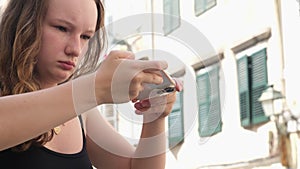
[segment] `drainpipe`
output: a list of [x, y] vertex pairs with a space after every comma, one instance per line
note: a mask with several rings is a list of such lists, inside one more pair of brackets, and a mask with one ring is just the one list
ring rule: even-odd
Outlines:
[[[285, 70], [285, 65], [284, 44], [283, 34], [282, 13], [282, 7], [281, 5], [282, 1], [280, 0], [275, 0], [275, 5], [276, 9], [278, 29], [280, 45], [279, 46], [280, 50], [281, 68], [281, 84], [282, 86], [281, 91], [284, 96], [286, 96], [286, 83], [284, 74]], [[291, 145], [295, 143], [293, 142], [296, 140], [291, 140], [289, 134], [285, 134], [280, 136], [281, 156], [281, 161], [282, 165], [292, 169], [296, 169], [295, 162], [294, 158], [292, 158], [292, 154], [293, 150], [291, 149]], [[288, 108], [287, 105], [285, 98], [283, 101], [283, 106], [284, 108]]]
[[[283, 95], [286, 95], [286, 84], [284, 75], [285, 67], [284, 49], [283, 44], [284, 43], [283, 38], [282, 18], [281, 4], [281, 0], [275, 0], [275, 4], [277, 17], [278, 29], [279, 33], [279, 37], [280, 45], [279, 44], [280, 49], [281, 69], [281, 83], [282, 87], [281, 91]], [[286, 104], [285, 102], [284, 104]]]
[[155, 53], [154, 55], [155, 51], [155, 36], [154, 31], [155, 27], [154, 23], [155, 25], [154, 12], [154, 0], [151, 0], [151, 17], [152, 15], [151, 20], [151, 28], [152, 26], [151, 30], [152, 29], [151, 33], [152, 41], [152, 56], [151, 60], [154, 60], [155, 58]]

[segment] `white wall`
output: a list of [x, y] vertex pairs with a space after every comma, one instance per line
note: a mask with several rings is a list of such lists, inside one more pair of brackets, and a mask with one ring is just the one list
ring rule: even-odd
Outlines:
[[298, 42], [300, 38], [300, 17], [299, 6], [298, 1], [294, 0], [292, 1], [288, 1], [282, 4], [282, 10], [283, 14], [282, 18], [283, 32], [284, 30], [283, 40], [284, 44], [285, 68], [285, 73], [284, 73], [286, 80], [286, 92], [287, 100], [290, 106], [296, 106], [299, 112], [300, 102], [300, 94], [299, 96], [300, 90], [300, 83], [297, 79], [300, 70], [298, 58], [300, 57], [299, 44]]
[[[281, 69], [279, 69], [280, 63], [279, 42], [275, 5], [273, 0], [243, 0], [245, 1], [236, 0], [218, 1], [218, 5], [203, 15], [198, 17], [194, 17], [193, 6], [193, 0], [186, 1], [181, 1], [181, 15], [182, 19], [190, 23], [203, 33], [217, 52], [224, 52], [224, 58], [222, 61], [222, 71], [220, 74], [221, 82], [220, 86], [222, 95], [222, 117], [223, 123], [222, 132], [208, 139], [200, 138], [198, 134], [198, 116], [196, 115], [198, 111], [196, 99], [194, 81], [195, 83], [195, 76], [187, 73], [185, 77], [185, 88], [184, 99], [185, 103], [184, 112], [185, 127], [186, 133], [185, 141], [178, 155], [178, 163], [184, 165], [184, 169], [191, 168], [195, 168], [200, 166], [231, 163], [245, 161], [269, 156], [268, 131], [274, 131], [274, 123], [269, 123], [259, 128], [257, 131], [247, 130], [241, 127], [240, 123], [236, 60], [237, 56], [231, 52], [231, 48], [248, 39], [271, 28], [272, 30], [272, 36], [269, 41], [254, 48], [268, 47], [268, 53], [269, 79], [271, 83], [276, 83], [280, 82]], [[179, 58], [185, 60], [196, 57], [188, 52], [184, 52], [184, 48], [175, 47], [169, 51], [173, 53], [180, 54], [186, 53]], [[169, 43], [165, 43], [160, 40], [156, 40], [156, 47], [162, 49], [170, 49]], [[156, 12], [162, 12], [162, 7], [158, 7]], [[178, 32], [181, 28], [173, 32]]]
[[[240, 54], [235, 54], [230, 50], [234, 47], [258, 34], [262, 33], [270, 29], [272, 34], [268, 40], [250, 49], [246, 52], [252, 52], [263, 47], [267, 47], [268, 51], [268, 76], [270, 84], [274, 84], [277, 88], [282, 89], [281, 80], [283, 74], [286, 78], [287, 94], [293, 103], [300, 104], [300, 96], [298, 90], [299, 82], [295, 81], [295, 76], [299, 67], [296, 60], [299, 53], [297, 49], [299, 45], [293, 41], [300, 37], [299, 31], [300, 25], [299, 7], [296, 1], [282, 1], [283, 23], [284, 39], [285, 70], [284, 75], [282, 69], [280, 31], [277, 19], [275, 0], [219, 0], [217, 6], [213, 8], [199, 17], [195, 17], [194, 12], [194, 0], [180, 1], [181, 13], [182, 19], [196, 28], [207, 38], [215, 53], [223, 52], [224, 58], [221, 63], [222, 70], [220, 73], [221, 82], [220, 86], [221, 90], [222, 119], [223, 123], [222, 132], [214, 136], [207, 139], [198, 137], [198, 108], [196, 95], [195, 74], [190, 65], [197, 61], [201, 60], [189, 46], [189, 42], [183, 42], [170, 37], [183, 30], [182, 27], [176, 30], [168, 37], [158, 36], [155, 37], [155, 49], [166, 52], [170, 55], [158, 55], [155, 59], [165, 59], [169, 61], [171, 72], [178, 68], [186, 67], [186, 74], [184, 77], [184, 114], [185, 141], [178, 154], [176, 163], [171, 153], [168, 153], [168, 159], [167, 164], [172, 169], [171, 164], [176, 164], [177, 168], [189, 169], [212, 164], [224, 164], [250, 160], [269, 156], [268, 134], [269, 130], [275, 132], [275, 127], [273, 123], [268, 123], [260, 127], [256, 131], [243, 129], [240, 124], [238, 87], [237, 80], [236, 59]], [[151, 11], [150, 0], [131, 0], [129, 4], [138, 4], [131, 6], [135, 9], [118, 11], [119, 7], [114, 10], [121, 18], [123, 14], [129, 15], [138, 13], [142, 15], [143, 11], [135, 8], [144, 7], [144, 11]], [[154, 1], [155, 8], [155, 13], [163, 13], [162, 1]], [[117, 6], [115, 0], [112, 6]]]

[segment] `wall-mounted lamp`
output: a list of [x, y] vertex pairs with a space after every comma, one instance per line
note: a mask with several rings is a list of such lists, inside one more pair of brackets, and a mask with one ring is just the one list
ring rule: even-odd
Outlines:
[[284, 97], [281, 92], [274, 89], [272, 84], [266, 90], [265, 89], [258, 100], [262, 103], [262, 105], [263, 109], [266, 116], [270, 116], [275, 115], [275, 116], [280, 114], [283, 112], [282, 101], [282, 100]]

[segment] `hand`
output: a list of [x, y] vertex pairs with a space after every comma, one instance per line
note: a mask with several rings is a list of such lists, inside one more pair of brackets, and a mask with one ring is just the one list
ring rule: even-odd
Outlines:
[[124, 51], [112, 51], [101, 64], [96, 74], [95, 87], [95, 91], [98, 104], [109, 103], [123, 103], [127, 102], [136, 98], [141, 90], [143, 90], [143, 83], [151, 83], [158, 84], [162, 83], [162, 79], [160, 75], [156, 74], [157, 70], [162, 70], [167, 68], [167, 63], [164, 61], [148, 61], [134, 60], [134, 54], [130, 52]]
[[174, 82], [175, 80], [176, 87], [175, 85], [176, 90], [176, 91], [175, 91], [166, 95], [161, 96], [148, 99], [142, 100], [138, 102], [132, 101], [136, 103], [134, 105], [134, 106], [137, 110], [136, 111], [137, 114], [143, 114], [146, 118], [147, 120], [143, 122], [149, 122], [155, 120], [159, 118], [163, 118], [169, 115], [169, 114], [172, 110], [172, 108], [176, 100], [176, 92], [177, 90], [179, 92], [183, 90], [183, 82], [178, 79], [173, 78]]

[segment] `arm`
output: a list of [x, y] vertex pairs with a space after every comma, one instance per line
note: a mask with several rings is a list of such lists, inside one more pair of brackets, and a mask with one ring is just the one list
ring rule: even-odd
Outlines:
[[[143, 124], [141, 139], [136, 149], [125, 140], [97, 111], [93, 112], [89, 112], [83, 116], [87, 116], [86, 121], [87, 147], [88, 153], [92, 162], [95, 167], [100, 168], [112, 169], [119, 168], [125, 169], [146, 168], [155, 168], [157, 169], [164, 168], [165, 164], [165, 141], [164, 128], [165, 120], [164, 118], [160, 118], [152, 122], [147, 123]], [[155, 136], [152, 138], [150, 137]]]
[[[165, 166], [166, 137], [165, 136], [165, 117], [171, 112], [172, 106], [175, 101], [175, 92], [168, 95], [152, 101], [147, 101], [136, 103], [137, 113], [144, 113], [144, 122], [141, 135], [141, 138], [136, 149], [132, 146], [107, 123], [96, 109], [94, 113], [88, 113], [86, 120], [87, 148], [93, 165], [99, 168], [105, 167], [107, 169], [121, 168], [125, 169], [150, 168], [163, 169]], [[157, 114], [152, 112], [164, 112]], [[150, 106], [150, 103], [156, 106]], [[164, 104], [158, 104], [160, 103], [166, 103]]]
[[[140, 90], [139, 86], [144, 82], [151, 83], [160, 83], [162, 80], [153, 74], [147, 73], [139, 73], [142, 67], [146, 67], [160, 69], [167, 65], [159, 61], [147, 62], [133, 61], [135, 60], [126, 61], [128, 57], [131, 53], [119, 51], [115, 51], [110, 53], [108, 58], [102, 63], [91, 83], [85, 83], [86, 78], [73, 80], [64, 84], [54, 87], [38, 91], [22, 94], [0, 97], [0, 151], [14, 146], [36, 137], [41, 134], [46, 132], [55, 127], [75, 117], [80, 114], [85, 110], [90, 109], [98, 105], [105, 103], [112, 103], [116, 101], [112, 99], [111, 87], [112, 83], [117, 84], [121, 84], [128, 83], [129, 89], [118, 92], [118, 87], [115, 91], [115, 97], [120, 96], [118, 102], [128, 102], [130, 98], [136, 97]], [[135, 77], [131, 77], [123, 76], [123, 78], [117, 79], [113, 79], [116, 73], [123, 74], [124, 71], [118, 72], [117, 69], [121, 66], [121, 62], [127, 73], [139, 75]], [[81, 99], [85, 93], [94, 93], [96, 94], [90, 97], [97, 97], [90, 100], [96, 100], [94, 106], [87, 100]], [[73, 88], [74, 82], [85, 84], [92, 84], [92, 86], [77, 86], [75, 90]], [[82, 105], [83, 109], [78, 109], [77, 105]], [[83, 90], [90, 90], [93, 92], [86, 92]], [[84, 92], [75, 93], [79, 90]], [[77, 94], [82, 93], [82, 95]]]
[[1, 108], [0, 115], [0, 150], [3, 150], [21, 143], [47, 131], [64, 122], [76, 117], [72, 99], [72, 88], [71, 83], [67, 83], [56, 87], [24, 94], [2, 97], [0, 99], [0, 104]]
[[[144, 114], [144, 123], [142, 131], [141, 139], [135, 153], [136, 158], [132, 160], [132, 168], [141, 168], [150, 169], [154, 168], [159, 169], [165, 169], [166, 152], [165, 154], [166, 148], [166, 140], [167, 138], [165, 134], [165, 117], [169, 115], [172, 110], [173, 104], [175, 103], [176, 97], [175, 92], [165, 95], [165, 96], [143, 101], [139, 102], [135, 104], [135, 108], [137, 109], [136, 114]], [[176, 91], [182, 91], [183, 87], [182, 81], [178, 79], [174, 79]], [[163, 113], [156, 113], [161, 112]]]
[[151, 168], [161, 169], [165, 169], [166, 151], [166, 140], [167, 138], [165, 134], [165, 118], [171, 111], [176, 98], [175, 92], [174, 92], [167, 95], [160, 97], [152, 99], [139, 102], [134, 105], [137, 109], [137, 114], [144, 114], [144, 122], [140, 141], [135, 152], [135, 157], [132, 161], [132, 169], [138, 168], [153, 169]]
[[164, 131], [165, 133], [165, 118], [160, 118], [156, 120], [155, 121], [144, 124], [143, 127], [141, 136], [142, 140], [139, 143], [136, 150], [135, 155], [138, 158], [134, 158], [131, 165], [133, 169], [138, 168], [151, 169], [155, 168], [156, 169], [164, 169], [165, 167], [165, 163], [166, 157], [165, 153], [166, 149], [166, 137]]
[[[160, 144], [155, 144], [152, 142], [140, 142], [136, 149], [125, 140], [122, 136], [117, 134], [117, 132], [112, 129], [109, 135], [100, 134], [103, 132], [103, 129], [99, 132], [99, 136], [108, 141], [109, 146], [103, 143], [99, 143], [99, 140], [95, 140], [95, 137], [87, 135], [87, 147], [88, 153], [92, 162], [95, 167], [100, 168], [112, 169], [119, 168], [125, 169], [146, 168], [144, 169], [151, 168], [149, 169], [155, 168], [157, 169], [165, 167], [165, 153], [164, 155], [165, 147], [165, 137], [160, 137], [161, 141], [158, 140], [155, 142]], [[154, 122], [151, 124], [143, 127], [142, 137], [146, 137], [149, 133], [154, 134], [153, 128], [149, 129], [153, 124], [158, 130], [154, 131], [157, 132], [164, 129], [161, 125], [164, 123], [162, 119], [159, 123], [159, 121]], [[156, 152], [150, 152], [149, 157], [145, 157], [141, 158], [138, 157], [139, 154], [143, 155], [147, 155], [148, 152], [142, 152], [144, 151], [148, 151], [149, 148], [155, 146], [156, 148], [160, 146], [159, 150], [160, 154]], [[112, 132], [121, 138], [116, 138], [112, 139], [111, 136]], [[153, 155], [153, 153], [157, 154], [158, 155]]]

